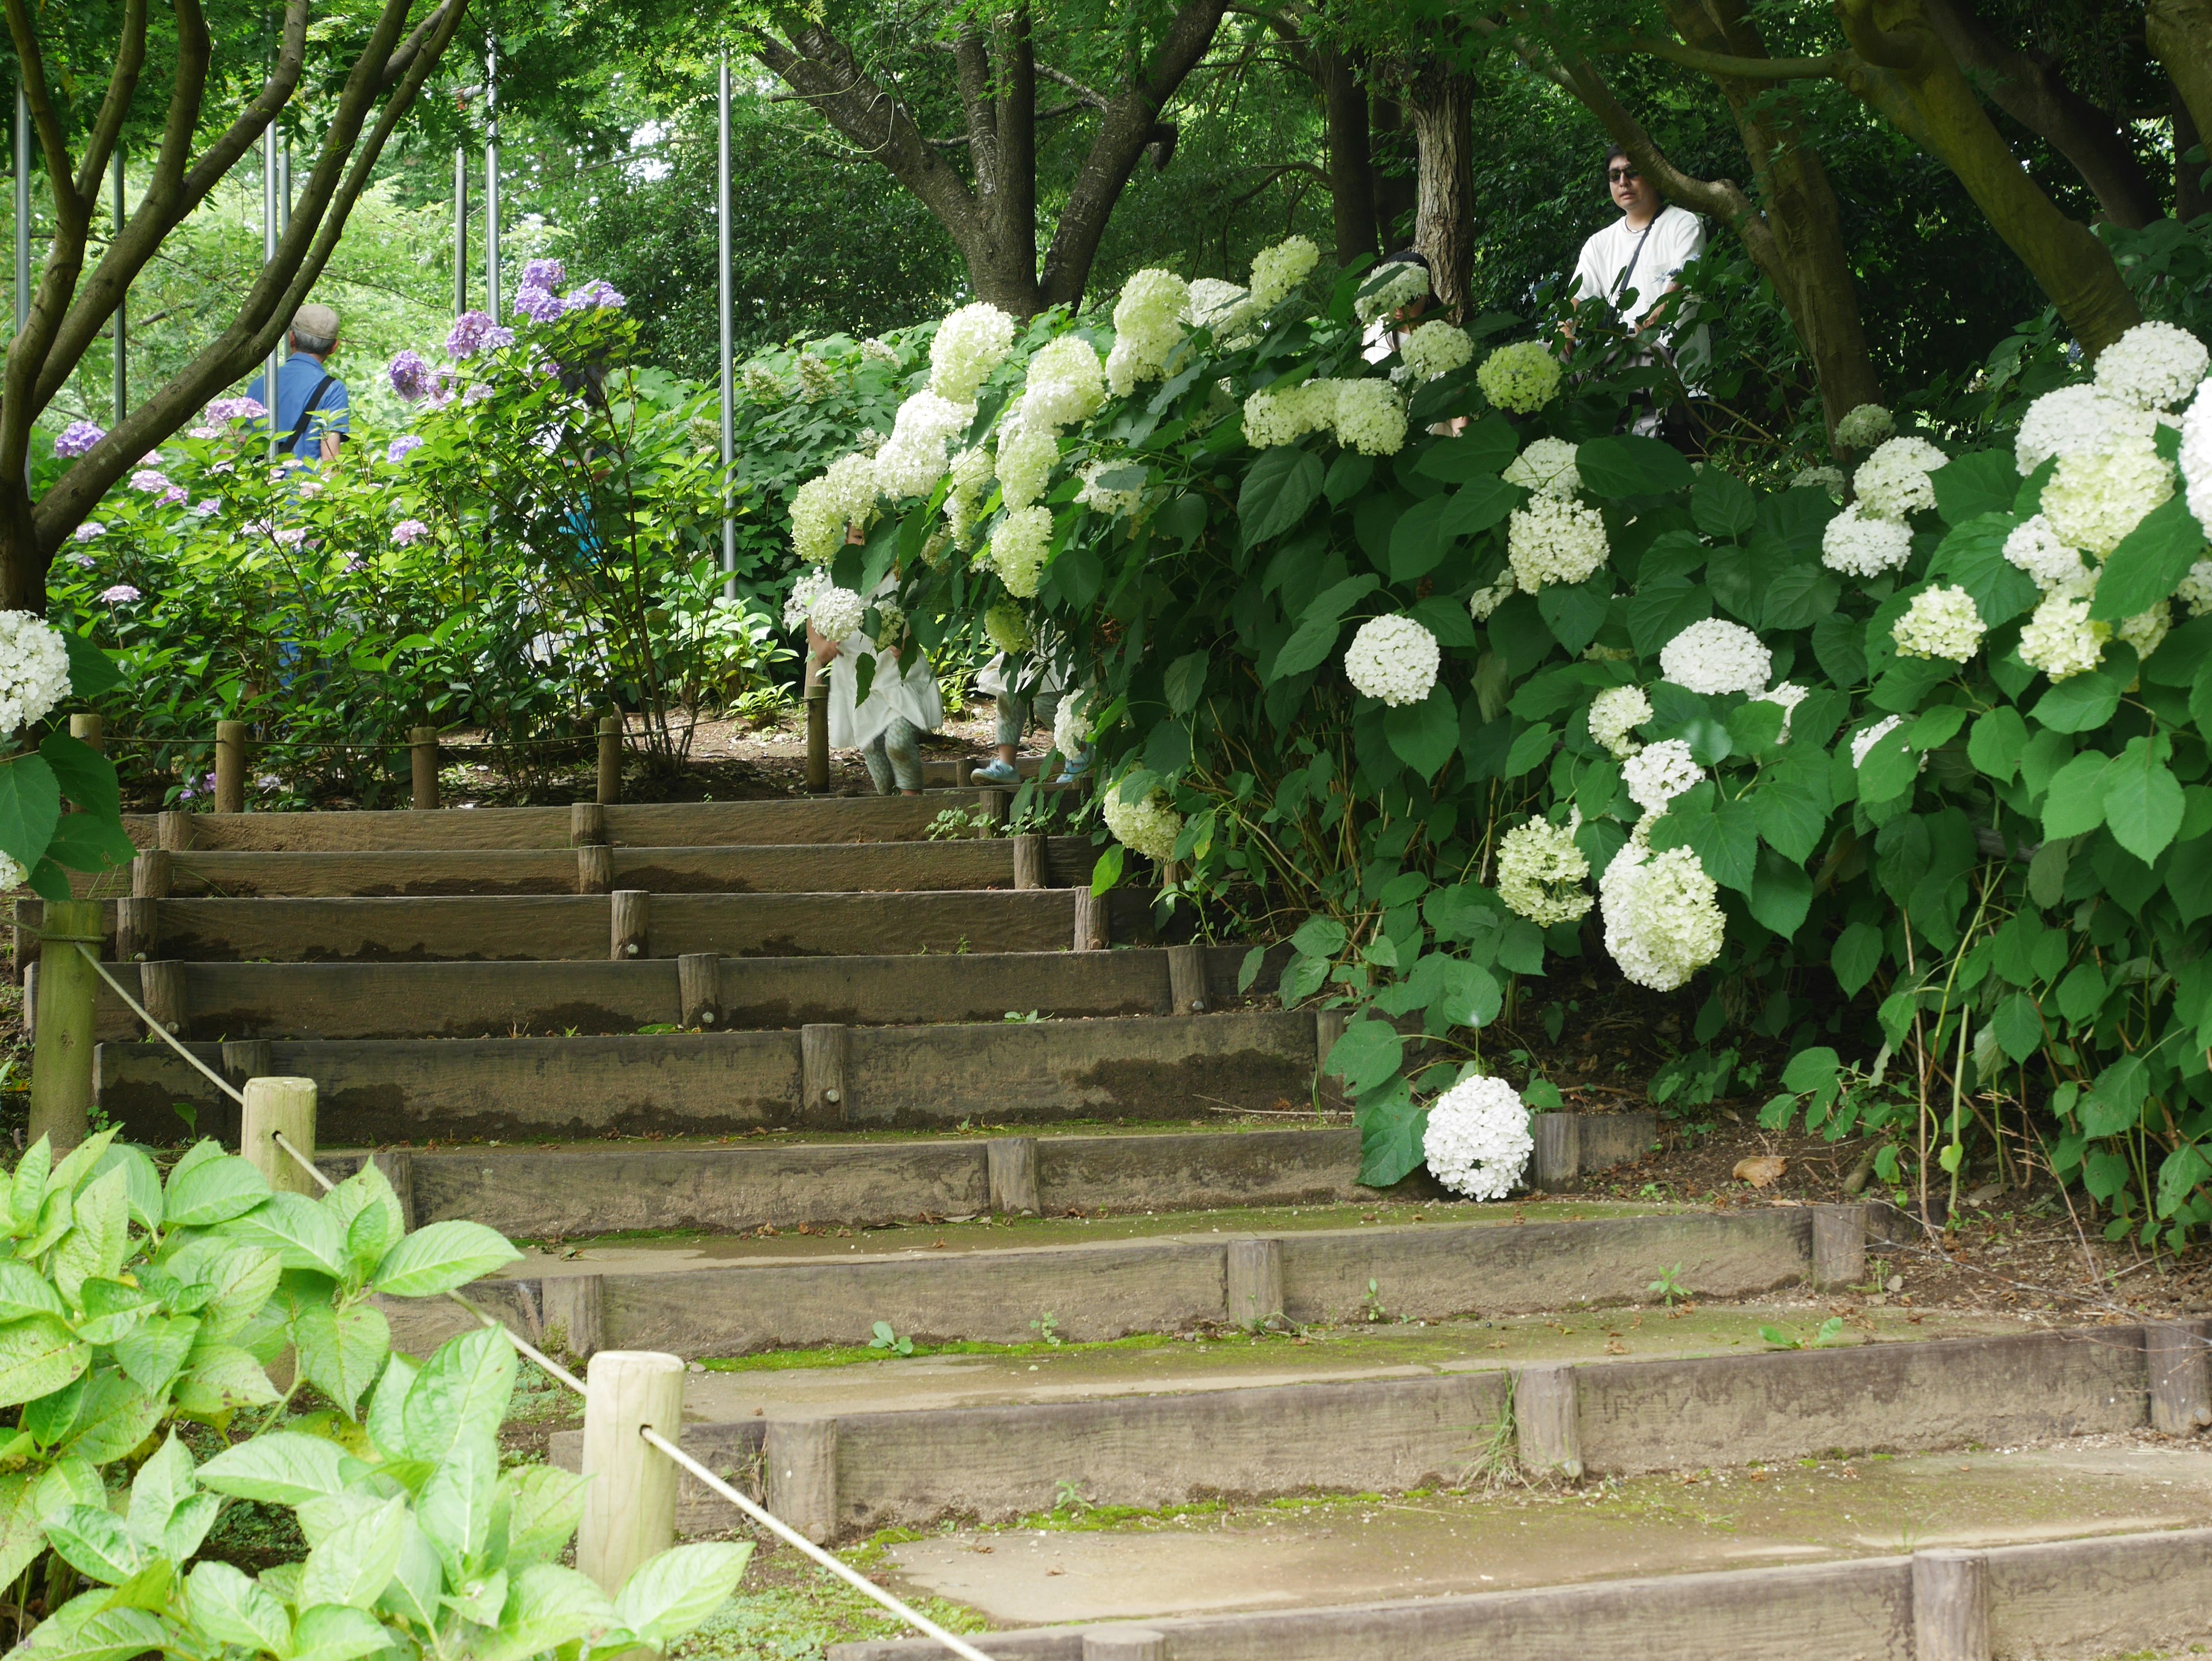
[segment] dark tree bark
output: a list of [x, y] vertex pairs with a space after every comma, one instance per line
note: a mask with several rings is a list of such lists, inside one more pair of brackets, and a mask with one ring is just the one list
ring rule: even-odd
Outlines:
[[2173, 183], [2176, 220], [2186, 225], [2212, 209], [2212, 194], [2206, 191], [2203, 182], [2209, 167], [2205, 160], [2189, 161], [2189, 153], [2203, 143], [2187, 105], [2177, 89], [2172, 93], [2171, 103], [2174, 137]]
[[29, 496], [26, 466], [33, 423], [70, 377], [162, 243], [252, 146], [295, 94], [306, 60], [308, 0], [286, 0], [274, 64], [257, 96], [195, 161], [191, 149], [204, 109], [212, 41], [198, 0], [171, 0], [178, 33], [176, 63], [163, 136], [139, 205], [88, 277], [82, 268], [100, 185], [147, 58], [146, 0], [126, 0], [115, 62], [102, 103], [75, 158], [48, 84], [39, 26], [26, 0], [5, 0], [5, 11], [54, 205], [54, 228], [23, 326], [9, 344], [0, 392], [0, 608], [43, 611], [46, 569], [64, 539], [139, 458], [182, 428], [205, 400], [265, 358], [319, 279], [388, 139], [459, 28], [467, 0], [447, 0], [408, 33], [409, 0], [380, 0], [366, 46], [343, 76], [318, 157], [293, 207], [291, 224], [225, 331], [83, 456], [34, 502]]
[[1412, 76], [1405, 88], [1404, 105], [1419, 151], [1414, 245], [1430, 261], [1432, 289], [1441, 307], [1454, 318], [1462, 315], [1471, 285], [1473, 228], [1471, 136], [1472, 78], [1433, 63]]
[[1402, 106], [1396, 98], [1376, 88], [1370, 95], [1370, 162], [1379, 246], [1386, 253], [1405, 246], [1411, 237], [1411, 222], [1416, 209], [1417, 164]]
[[2179, 97], [2186, 105], [2198, 134], [2212, 131], [2212, 0], [2145, 0], [2145, 41], [2151, 54], [2166, 69]]
[[1328, 138], [1328, 169], [1331, 195], [1337, 264], [1344, 266], [1358, 258], [1379, 253], [1375, 186], [1370, 151], [1369, 94], [1360, 77], [1361, 63], [1356, 56], [1320, 47], [1314, 53], [1316, 72], [1322, 91]]
[[[1054, 305], [1079, 303], [1109, 219], [1138, 161], [1149, 150], [1162, 167], [1173, 150], [1175, 131], [1162, 114], [1215, 39], [1227, 0], [1184, 0], [1151, 56], [1112, 91], [1095, 90], [1036, 61], [1028, 7], [1019, 4], [963, 32], [953, 45], [965, 130], [951, 140], [926, 139], [902, 99], [865, 72], [847, 45], [799, 7], [778, 8], [774, 27], [753, 27], [747, 37], [753, 54], [842, 134], [882, 164], [942, 222], [958, 246], [977, 296], [1024, 318]], [[1036, 138], [1039, 122], [1079, 107], [1095, 111], [1099, 125], [1064, 204], [1040, 270], [1036, 247]], [[1036, 88], [1041, 75], [1073, 92], [1073, 100], [1053, 111], [1038, 111]], [[938, 154], [967, 149], [967, 175]]]

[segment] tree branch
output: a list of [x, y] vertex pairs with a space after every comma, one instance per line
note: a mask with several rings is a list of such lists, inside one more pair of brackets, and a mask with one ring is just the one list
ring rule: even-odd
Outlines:
[[1611, 56], [1631, 53], [1656, 58], [1716, 77], [1769, 82], [1808, 79], [1839, 79], [1851, 68], [1851, 54], [1832, 54], [1820, 58], [1778, 59], [1712, 52], [1650, 36], [1636, 36], [1620, 45], [1599, 48]]

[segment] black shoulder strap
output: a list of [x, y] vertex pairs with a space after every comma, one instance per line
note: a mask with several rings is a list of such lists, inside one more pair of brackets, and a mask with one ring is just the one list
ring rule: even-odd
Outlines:
[[283, 451], [287, 453], [295, 453], [300, 441], [306, 433], [312, 417], [323, 397], [336, 378], [326, 372], [313, 389], [295, 426], [284, 441]]
[[1628, 289], [1628, 283], [1639, 261], [1643, 248], [1666, 210], [1663, 206], [1660, 215], [1656, 215], [1639, 238], [1631, 257], [1615, 286], [1611, 301], [1616, 309]]

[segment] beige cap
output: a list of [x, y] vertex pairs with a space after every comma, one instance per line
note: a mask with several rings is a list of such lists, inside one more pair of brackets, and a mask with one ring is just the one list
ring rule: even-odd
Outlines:
[[317, 303], [309, 303], [301, 307], [295, 313], [292, 324], [292, 331], [313, 339], [335, 340], [338, 336], [340, 326], [338, 315], [333, 308]]

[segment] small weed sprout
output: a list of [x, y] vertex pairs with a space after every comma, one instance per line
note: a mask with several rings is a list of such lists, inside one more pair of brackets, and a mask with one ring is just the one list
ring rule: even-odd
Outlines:
[[1647, 1292], [1662, 1298], [1667, 1308], [1671, 1310], [1678, 1298], [1686, 1298], [1687, 1294], [1679, 1278], [1683, 1265], [1679, 1262], [1674, 1266], [1661, 1269], [1658, 1278], [1648, 1284]]
[[1057, 1348], [1064, 1342], [1057, 1334], [1058, 1320], [1055, 1313], [1048, 1312], [1040, 1319], [1029, 1322], [1030, 1329], [1038, 1333], [1041, 1340], [1048, 1346]]
[[911, 1336], [902, 1336], [896, 1334], [889, 1321], [878, 1320], [872, 1323], [872, 1335], [868, 1348], [872, 1350], [903, 1357], [914, 1354], [915, 1348]]

